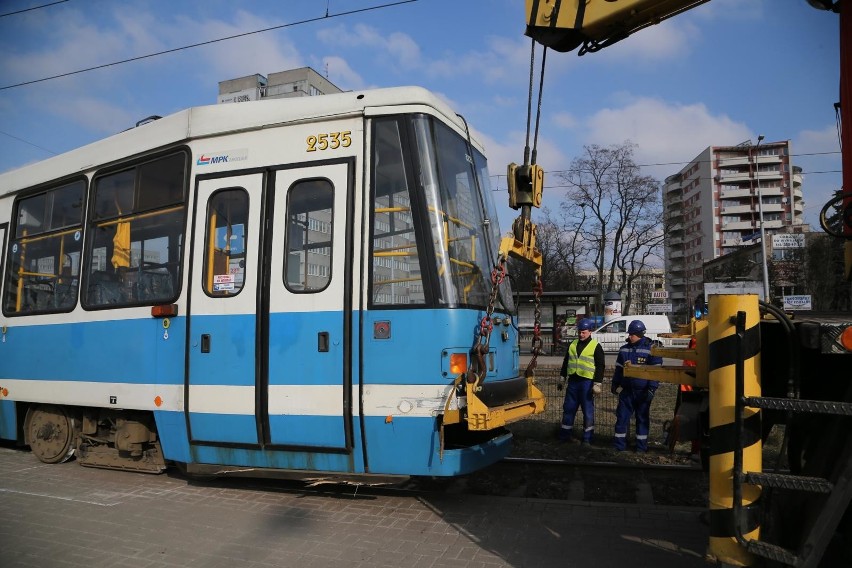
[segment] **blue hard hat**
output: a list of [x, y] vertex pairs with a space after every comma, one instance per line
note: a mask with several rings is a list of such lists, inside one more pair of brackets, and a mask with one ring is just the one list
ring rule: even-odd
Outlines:
[[644, 336], [646, 329], [645, 324], [640, 320], [634, 320], [629, 323], [628, 329], [628, 334], [640, 336]]
[[594, 329], [594, 321], [588, 318], [584, 318], [579, 321], [577, 325], [578, 331], [584, 331], [582, 330], [591, 331]]

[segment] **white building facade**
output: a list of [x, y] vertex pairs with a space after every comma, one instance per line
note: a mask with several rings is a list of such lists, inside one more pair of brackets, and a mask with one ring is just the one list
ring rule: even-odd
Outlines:
[[710, 146], [677, 173], [666, 178], [663, 188], [663, 201], [666, 236], [664, 247], [669, 296], [676, 314], [690, 314], [693, 299], [704, 292], [703, 263], [760, 241], [760, 203], [762, 203], [763, 225], [768, 240], [772, 234], [790, 231], [791, 227], [803, 224], [802, 169], [792, 165], [790, 140], [752, 145], [750, 141], [736, 146]]

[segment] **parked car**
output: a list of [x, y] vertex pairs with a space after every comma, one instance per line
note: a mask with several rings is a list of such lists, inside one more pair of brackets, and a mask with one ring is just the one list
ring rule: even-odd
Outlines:
[[[637, 319], [642, 321], [646, 327], [646, 336], [654, 340], [660, 341], [662, 345], [669, 346], [673, 345], [672, 338], [660, 337], [661, 334], [671, 334], [672, 330], [668, 317], [660, 314], [642, 314], [636, 315], [619, 316], [604, 324], [592, 332], [592, 336], [601, 344], [605, 352], [617, 352], [622, 345], [627, 341], [627, 329], [630, 322]], [[685, 347], [689, 338], [685, 338]]]

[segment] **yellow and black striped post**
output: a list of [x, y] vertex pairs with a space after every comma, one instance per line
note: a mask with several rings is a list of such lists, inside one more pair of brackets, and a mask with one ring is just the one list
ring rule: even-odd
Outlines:
[[[761, 441], [761, 417], [758, 409], [744, 408], [742, 412], [742, 428], [737, 427], [735, 402], [737, 395], [760, 397], [760, 342], [758, 297], [754, 295], [711, 295], [709, 302], [709, 385], [710, 459], [709, 463], [710, 553], [718, 562], [734, 566], [751, 566], [755, 558], [741, 546], [741, 539], [754, 540], [759, 538], [759, 504], [761, 489], [757, 486], [743, 484], [740, 491], [734, 491], [735, 461], [741, 461], [742, 471], [760, 472], [762, 468]], [[742, 359], [743, 393], [737, 393], [736, 384], [738, 359]], [[742, 453], [737, 455], [737, 447], [741, 443]], [[738, 317], [741, 325], [740, 334], [737, 330]]]

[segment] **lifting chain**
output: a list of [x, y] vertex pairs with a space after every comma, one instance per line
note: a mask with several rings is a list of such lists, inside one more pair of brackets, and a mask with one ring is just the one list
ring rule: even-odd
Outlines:
[[491, 277], [492, 286], [485, 316], [480, 320], [479, 337], [477, 344], [472, 351], [471, 371], [467, 378], [467, 383], [481, 382], [485, 377], [487, 370], [485, 358], [490, 349], [490, 339], [493, 328], [493, 311], [499, 289], [506, 276], [506, 255], [501, 255], [497, 263], [492, 270]]
[[531, 349], [532, 357], [525, 372], [525, 377], [533, 377], [537, 363], [537, 358], [542, 351], [541, 326], [541, 298], [543, 291], [543, 283], [541, 279], [541, 270], [539, 267], [535, 272], [535, 281], [533, 289], [534, 305], [534, 323], [532, 343]]

